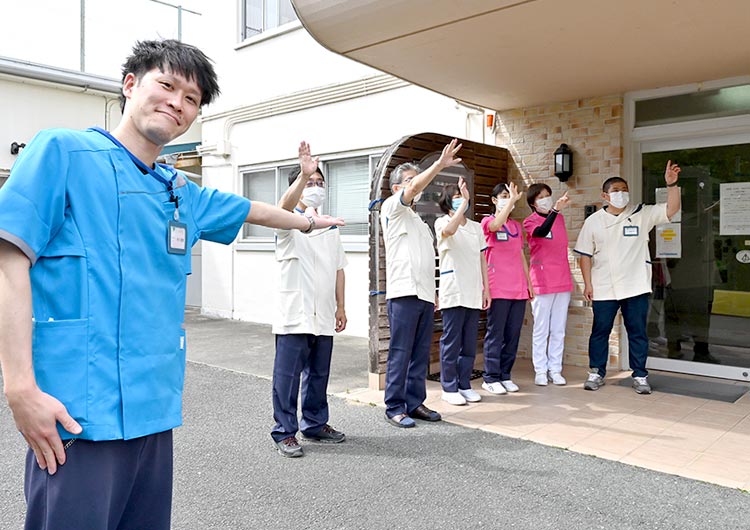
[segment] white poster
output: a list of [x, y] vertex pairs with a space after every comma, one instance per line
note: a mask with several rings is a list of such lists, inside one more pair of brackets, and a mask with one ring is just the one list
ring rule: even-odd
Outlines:
[[748, 204], [750, 204], [750, 182], [743, 182], [739, 183], [720, 183], [720, 235], [746, 235], [750, 234], [750, 216], [748, 213]]
[[681, 258], [681, 224], [677, 223], [667, 223], [665, 224], [657, 225], [655, 229], [656, 233], [656, 253], [655, 258]]

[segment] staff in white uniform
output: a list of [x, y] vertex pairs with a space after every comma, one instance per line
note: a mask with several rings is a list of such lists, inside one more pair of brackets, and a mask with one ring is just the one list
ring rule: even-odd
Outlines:
[[[303, 457], [303, 450], [295, 436], [299, 427], [304, 438], [325, 443], [339, 443], [345, 441], [345, 435], [328, 425], [329, 413], [326, 391], [329, 377], [334, 333], [344, 331], [347, 322], [344, 305], [345, 267], [347, 263], [338, 229], [334, 226], [306, 234], [292, 230], [278, 230], [276, 238], [276, 258], [280, 265], [280, 285], [279, 308], [272, 330], [276, 337], [276, 351], [273, 374], [273, 406], [276, 423], [271, 434], [281, 455], [289, 457]], [[310, 146], [302, 141], [299, 150], [300, 166], [289, 175], [290, 187], [278, 203], [281, 208], [295, 211], [300, 215], [316, 215], [326, 196], [324, 176], [318, 166], [318, 159], [310, 157]], [[300, 377], [302, 381], [301, 425], [297, 420], [297, 401], [300, 390]]]
[[651, 388], [647, 379], [646, 361], [648, 353], [647, 320], [652, 272], [651, 260], [648, 247], [648, 233], [658, 224], [667, 223], [680, 209], [680, 191], [677, 186], [680, 168], [668, 161], [665, 172], [668, 196], [666, 205], [629, 205], [628, 183], [620, 177], [613, 177], [604, 181], [601, 198], [609, 204], [586, 219], [580, 233], [574, 250], [581, 255], [580, 265], [584, 281], [584, 297], [593, 303], [593, 321], [589, 344], [590, 372], [584, 386], [586, 390], [597, 390], [604, 382], [609, 349], [609, 338], [617, 311], [621, 309], [628, 338], [630, 367], [633, 371], [633, 387], [638, 394], [651, 394]]
[[435, 253], [432, 235], [429, 228], [412, 208], [414, 202], [418, 201], [422, 192], [443, 169], [460, 163], [461, 159], [454, 157], [461, 147], [454, 138], [443, 150], [440, 157], [425, 172], [412, 163], [401, 164], [391, 172], [390, 179], [392, 194], [381, 206], [381, 223], [386, 253], [386, 296], [390, 329], [390, 339], [385, 391], [386, 419], [395, 426], [407, 428], [416, 426], [413, 418], [429, 421], [440, 421], [441, 415], [423, 405], [426, 394], [426, 379], [432, 335], [436, 297], [435, 282]]

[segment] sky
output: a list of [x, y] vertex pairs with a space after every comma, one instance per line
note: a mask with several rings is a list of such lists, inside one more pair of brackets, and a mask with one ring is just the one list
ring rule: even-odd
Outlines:
[[[81, 71], [80, 49], [80, 18], [81, 0], [0, 0], [0, 18], [3, 22], [3, 29], [0, 33], [0, 56]], [[119, 79], [122, 58], [127, 56], [136, 40], [160, 38], [177, 38], [178, 26], [178, 10], [147, 0], [85, 0], [85, 72]], [[182, 40], [200, 46], [200, 40], [205, 37], [200, 30], [201, 16], [183, 12], [182, 29]], [[210, 8], [211, 0], [164, 0], [169, 3], [201, 13]]]

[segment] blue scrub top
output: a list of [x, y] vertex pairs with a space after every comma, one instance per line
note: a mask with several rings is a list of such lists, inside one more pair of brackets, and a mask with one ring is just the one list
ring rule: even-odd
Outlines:
[[[179, 201], [179, 219], [187, 225], [187, 251], [185, 255], [167, 253], [167, 227], [176, 209], [164, 184], [137, 168], [126, 151], [98, 132], [57, 129], [40, 132], [22, 151], [0, 193], [0, 237], [18, 246], [30, 258], [34, 324], [32, 350], [34, 370], [40, 388], [60, 400], [84, 429], [78, 438], [93, 440], [132, 439], [180, 426], [185, 362], [184, 312], [186, 277], [190, 272], [190, 246], [202, 239], [228, 244], [234, 240], [250, 209], [250, 200], [236, 195], [199, 187], [178, 173], [174, 191]], [[74, 437], [57, 425], [63, 439]], [[167, 180], [173, 176], [157, 166]]]

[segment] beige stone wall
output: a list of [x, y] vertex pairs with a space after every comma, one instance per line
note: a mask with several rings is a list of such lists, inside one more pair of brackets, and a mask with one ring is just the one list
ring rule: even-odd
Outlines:
[[[620, 95], [585, 99], [501, 112], [497, 116], [496, 145], [507, 148], [512, 158], [509, 162], [509, 178], [524, 189], [532, 183], [543, 182], [549, 185], [556, 199], [567, 190], [572, 203], [564, 212], [570, 243], [569, 259], [575, 286], [568, 317], [564, 364], [588, 367], [588, 338], [591, 327], [592, 313], [582, 297], [583, 283], [578, 262], [572, 250], [584, 219], [584, 205], [593, 204], [601, 208], [601, 183], [611, 176], [620, 176], [623, 156], [622, 134], [623, 126], [623, 101]], [[561, 143], [566, 143], [573, 151], [573, 175], [565, 184], [554, 177], [553, 154]], [[529, 304], [519, 348], [519, 357], [531, 358], [531, 313]], [[619, 316], [610, 340], [610, 365], [614, 369], [620, 366], [619, 353]], [[522, 198], [511, 217], [520, 221], [531, 213], [526, 201]]]

